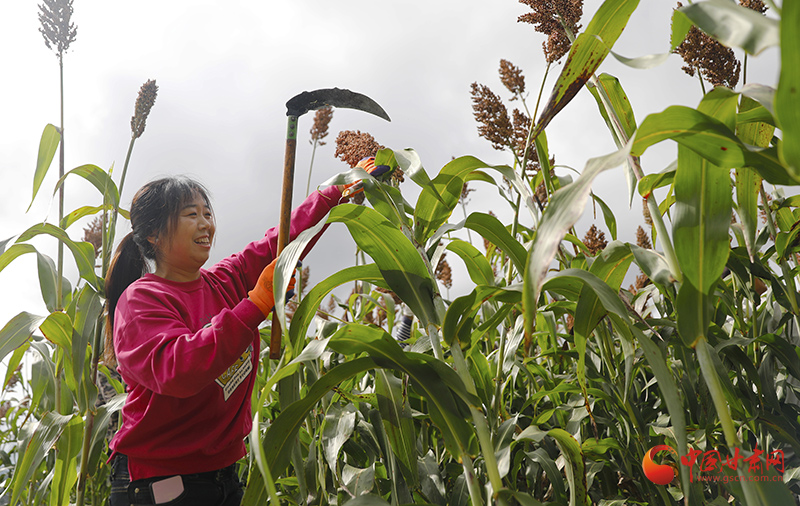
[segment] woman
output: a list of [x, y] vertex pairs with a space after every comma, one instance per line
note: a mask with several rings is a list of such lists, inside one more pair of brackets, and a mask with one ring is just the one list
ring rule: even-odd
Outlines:
[[[198, 183], [187, 178], [166, 178], [150, 182], [136, 193], [130, 209], [132, 232], [120, 242], [106, 281], [108, 304], [107, 339], [113, 335], [113, 347], [107, 342], [106, 351], [115, 353], [118, 370], [127, 386], [128, 396], [122, 411], [123, 423], [111, 443], [111, 506], [138, 504], [203, 505], [238, 505], [243, 494], [234, 464], [245, 455], [244, 437], [250, 432], [252, 421], [250, 401], [260, 353], [259, 325], [273, 308], [272, 279], [278, 230], [270, 229], [264, 237], [208, 269], [201, 268], [207, 262], [215, 233], [215, 222], [207, 191]], [[333, 186], [312, 194], [292, 214], [290, 238], [319, 222], [342, 198], [343, 187]], [[147, 273], [147, 258], [155, 263], [155, 272]]]

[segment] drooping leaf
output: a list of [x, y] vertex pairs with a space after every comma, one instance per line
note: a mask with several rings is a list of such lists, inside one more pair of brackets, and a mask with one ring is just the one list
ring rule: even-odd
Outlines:
[[664, 257], [655, 251], [639, 247], [635, 245], [631, 245], [631, 250], [634, 256], [635, 262], [642, 270], [644, 274], [658, 286], [661, 288], [671, 285], [674, 280]]
[[28, 209], [29, 211], [47, 172], [51, 164], [59, 144], [61, 140], [61, 136], [58, 128], [51, 124], [47, 124], [44, 129], [40, 141], [37, 160], [37, 164], [34, 176], [32, 199]]
[[360, 468], [344, 464], [342, 471], [342, 482], [349, 492], [357, 497], [355, 498], [367, 496], [367, 493], [371, 491], [375, 485], [375, 463], [366, 468]]
[[697, 110], [686, 106], [671, 106], [661, 112], [649, 115], [645, 118], [636, 133], [636, 137], [631, 152], [640, 157], [648, 147], [664, 140], [671, 139], [686, 146], [717, 165], [735, 168], [743, 165], [745, 160], [741, 143], [732, 131], [724, 123]]
[[523, 303], [525, 310], [526, 332], [530, 331], [544, 280], [561, 242], [567, 232], [579, 219], [586, 204], [595, 177], [601, 172], [620, 165], [628, 157], [628, 149], [623, 149], [609, 155], [589, 160], [584, 170], [576, 181], [562, 188], [555, 193], [543, 216], [527, 260], [524, 279]]
[[573, 43], [566, 61], [548, 102], [538, 120], [533, 135], [534, 139], [543, 131], [555, 115], [566, 106], [595, 72], [608, 54], [625, 27], [631, 15], [638, 5], [638, 0], [606, 0], [598, 9], [589, 24]]
[[773, 87], [757, 83], [747, 83], [741, 88], [740, 93], [743, 95], [756, 102], [767, 111], [770, 116], [771, 120], [765, 121], [769, 124], [777, 127], [775, 120], [774, 104], [776, 91]]
[[267, 458], [260, 440], [260, 412], [256, 411], [249, 437], [250, 441], [250, 450], [256, 465], [255, 466], [258, 471], [257, 475], [252, 474], [252, 472], [242, 500], [242, 506], [254, 506], [264, 504], [267, 500], [266, 495], [268, 492], [269, 496], [270, 504], [277, 504], [281, 501], [278, 499], [276, 486], [269, 467], [267, 464]]
[[114, 396], [97, 409], [93, 430], [91, 435], [90, 454], [87, 465], [87, 469], [91, 472], [97, 468], [99, 462], [106, 450], [106, 439], [108, 432], [108, 426], [111, 420], [112, 415], [120, 410], [123, 406], [127, 397], [127, 393], [122, 393]]
[[315, 361], [320, 357], [325, 350], [329, 339], [317, 339], [310, 341], [306, 347], [293, 359], [288, 363], [275, 371], [261, 388], [261, 392], [257, 406], [264, 406], [266, 401], [267, 397], [277, 383], [297, 372], [302, 364]]
[[401, 151], [394, 151], [394, 156], [399, 166], [409, 178], [423, 188], [430, 184], [431, 181], [423, 166], [420, 158], [417, 152], [409, 147]]
[[511, 465], [511, 448], [517, 425], [517, 417], [515, 416], [505, 421], [498, 427], [497, 431], [494, 435], [494, 450], [499, 472], [501, 477], [505, 477], [509, 472]]
[[471, 244], [461, 240], [452, 240], [447, 244], [446, 249], [454, 252], [464, 261], [471, 280], [476, 284], [491, 285], [494, 281], [494, 275], [491, 267], [486, 257]]
[[33, 391], [31, 405], [33, 409], [39, 408], [45, 411], [52, 409], [55, 405], [55, 383], [56, 379], [55, 364], [51, 356], [52, 348], [43, 342], [30, 341], [29, 348], [38, 354], [39, 359], [32, 364], [31, 385]]
[[97, 337], [101, 331], [98, 327], [103, 308], [100, 296], [88, 283], [81, 288], [76, 298], [77, 304], [73, 326], [74, 330], [71, 353], [73, 364], [73, 368], [80, 390], [76, 393], [79, 406], [82, 413], [90, 408], [94, 408], [93, 404], [97, 393], [95, 384], [91, 377], [91, 369], [90, 362], [91, 354], [90, 343], [94, 344]]
[[[17, 240], [17, 244], [20, 244], [42, 234], [54, 237], [64, 244], [72, 253], [79, 270], [81, 278], [90, 283], [97, 291], [102, 292], [102, 283], [98, 278], [94, 270], [94, 261], [95, 259], [93, 246], [87, 242], [76, 242], [72, 241], [64, 230], [49, 223], [43, 223], [32, 226], [21, 235]], [[1, 263], [0, 267], [4, 267]]]
[[747, 165], [758, 171], [763, 178], [775, 184], [793, 185], [800, 181], [800, 174], [783, 165], [778, 158], [776, 148], [758, 149], [748, 149], [724, 123], [698, 110], [683, 106], [671, 106], [661, 112], [649, 115], [642, 123], [637, 131], [631, 154], [641, 156], [648, 147], [664, 140], [671, 139], [690, 149], [715, 165], [728, 168], [735, 168]]
[[469, 294], [458, 298], [452, 302], [446, 313], [442, 329], [443, 338], [447, 344], [452, 346], [456, 339], [461, 343], [462, 347], [470, 346], [475, 313], [485, 301], [495, 298], [507, 303], [517, 303], [520, 299], [519, 286], [503, 287], [497, 287], [493, 285], [479, 285]]
[[777, 20], [763, 15], [753, 10], [725, 0], [705, 0], [680, 7], [679, 11], [703, 31], [728, 47], [740, 47], [750, 54], [757, 55], [765, 49], [779, 44], [779, 28]]
[[766, 334], [757, 338], [756, 340], [765, 344], [774, 352], [777, 359], [786, 367], [788, 372], [797, 378], [800, 378], [800, 348], [793, 345], [780, 336], [773, 334]]
[[[610, 131], [620, 128], [627, 138], [631, 137], [635, 131], [637, 125], [632, 107], [629, 100], [618, 79], [611, 75], [604, 73], [599, 76], [597, 82], [597, 86], [591, 86], [587, 87], [594, 97], [599, 106], [602, 115]], [[615, 124], [602, 104], [603, 100], [601, 94], [607, 99], [617, 114], [617, 118], [620, 120], [620, 124]]]
[[638, 184], [638, 191], [641, 196], [645, 198], [656, 189], [666, 186], [671, 185], [674, 179], [674, 175], [677, 168], [677, 161], [675, 161], [659, 173], [646, 175], [642, 177]]
[[36, 248], [30, 244], [14, 244], [0, 255], [0, 272], [14, 260], [21, 255], [28, 253], [37, 252]]
[[74, 210], [66, 215], [64, 217], [61, 222], [61, 227], [65, 230], [69, 228], [73, 224], [82, 218], [94, 215], [104, 210], [112, 212], [113, 208], [109, 203], [108, 205], [96, 206], [83, 206]]
[[16, 377], [17, 369], [19, 367], [24, 355], [30, 347], [30, 343], [24, 341], [23, 344], [16, 348], [11, 355], [6, 365], [6, 372], [0, 390], [1, 391], [6, 389], [13, 378]]
[[[278, 258], [274, 271], [273, 284], [273, 293], [287, 293], [290, 280], [295, 272], [298, 263], [303, 253], [323, 228], [327, 220], [322, 219], [314, 226], [301, 232], [295, 239], [285, 246]], [[284, 331], [286, 327], [285, 308], [286, 302], [285, 297], [276, 297], [274, 311]]]
[[381, 185], [372, 181], [364, 180], [364, 190], [366, 198], [372, 207], [402, 231], [402, 227], [410, 231], [413, 226], [412, 218], [407, 214], [413, 210], [413, 206], [404, 199], [399, 189], [389, 185]]
[[64, 182], [67, 176], [74, 174], [83, 178], [94, 186], [104, 198], [104, 203], [108, 203], [116, 208], [119, 204], [119, 194], [116, 185], [106, 171], [95, 165], [87, 164], [75, 168], [67, 172], [58, 181], [54, 190], [54, 195]]
[[527, 198], [531, 197], [530, 192], [517, 173], [507, 166], [492, 166], [472, 156], [463, 156], [453, 160], [443, 167], [438, 175], [423, 190], [416, 205], [414, 219], [414, 236], [417, 243], [424, 244], [447, 220], [460, 199], [463, 187], [472, 172], [482, 168], [489, 168], [499, 172], [510, 181], [514, 188]]
[[545, 130], [542, 130], [534, 139], [534, 143], [538, 159], [541, 167], [541, 171], [548, 194], [550, 194], [555, 191], [550, 172], [552, 168], [550, 163], [549, 154], [549, 148]]
[[525, 259], [527, 255], [523, 246], [513, 237], [500, 220], [492, 215], [476, 212], [470, 214], [465, 222], [464, 226], [478, 233], [485, 239], [506, 253], [514, 265], [518, 272], [524, 272], [525, 266]]
[[562, 472], [559, 470], [554, 460], [547, 453], [543, 448], [539, 448], [532, 452], [526, 452], [526, 456], [533, 462], [539, 464], [547, 476], [553, 487], [555, 497], [561, 505], [566, 503], [566, 488]]
[[643, 70], [654, 68], [664, 64], [670, 57], [672, 53], [664, 53], [650, 54], [637, 57], [626, 57], [611, 50], [610, 54], [619, 62], [631, 68]]
[[348, 267], [333, 274], [313, 287], [303, 299], [296, 310], [292, 319], [289, 331], [290, 340], [295, 348], [295, 357], [305, 344], [305, 337], [309, 327], [325, 297], [338, 286], [357, 280], [365, 281], [374, 285], [383, 286], [383, 278], [376, 264], [368, 264], [367, 265]]
[[417, 317], [427, 326], [428, 323], [438, 323], [439, 317], [434, 304], [434, 298], [436, 291], [430, 272], [419, 252], [403, 233], [377, 212], [367, 207], [348, 204], [344, 204], [332, 209], [328, 222], [344, 222], [357, 244], [374, 260], [389, 287], [409, 306]]
[[570, 505], [591, 506], [592, 502], [588, 493], [586, 471], [583, 453], [580, 445], [572, 435], [562, 429], [553, 429], [548, 432], [548, 436], [553, 437], [556, 441], [567, 462], [565, 469], [568, 482], [570, 486]]
[[0, 362], [10, 353], [27, 341], [45, 318], [26, 312], [21, 312], [4, 325], [0, 333]]
[[446, 490], [439, 466], [432, 452], [429, 451], [424, 457], [420, 457], [418, 461], [418, 471], [421, 484], [420, 488], [425, 497], [433, 504], [440, 506], [446, 506], [445, 494]]

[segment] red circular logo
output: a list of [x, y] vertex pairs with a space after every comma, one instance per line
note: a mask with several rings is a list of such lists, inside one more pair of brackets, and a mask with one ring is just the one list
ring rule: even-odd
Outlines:
[[642, 467], [645, 475], [652, 482], [659, 485], [667, 485], [672, 481], [676, 474], [675, 469], [668, 465], [655, 463], [653, 459], [660, 451], [668, 451], [678, 456], [677, 451], [668, 445], [658, 445], [646, 452], [642, 463]]

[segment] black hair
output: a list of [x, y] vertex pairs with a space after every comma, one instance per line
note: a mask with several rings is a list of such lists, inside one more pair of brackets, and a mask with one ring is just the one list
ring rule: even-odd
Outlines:
[[211, 207], [209, 193], [201, 183], [183, 176], [176, 176], [151, 181], [140, 188], [133, 198], [130, 211], [131, 232], [123, 238], [117, 248], [105, 280], [106, 310], [105, 362], [112, 367], [116, 363], [113, 345], [113, 333], [114, 313], [119, 299], [126, 288], [150, 270], [147, 260], [156, 261], [158, 251], [149, 238], [168, 238], [177, 223], [181, 209], [198, 195]]

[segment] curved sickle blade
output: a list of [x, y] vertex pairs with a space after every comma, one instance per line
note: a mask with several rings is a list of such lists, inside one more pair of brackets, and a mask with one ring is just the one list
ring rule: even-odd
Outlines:
[[292, 98], [286, 103], [287, 111], [287, 116], [300, 116], [311, 110], [315, 110], [327, 106], [360, 110], [377, 116], [391, 122], [388, 115], [380, 105], [365, 95], [344, 89], [331, 88], [304, 92]]

